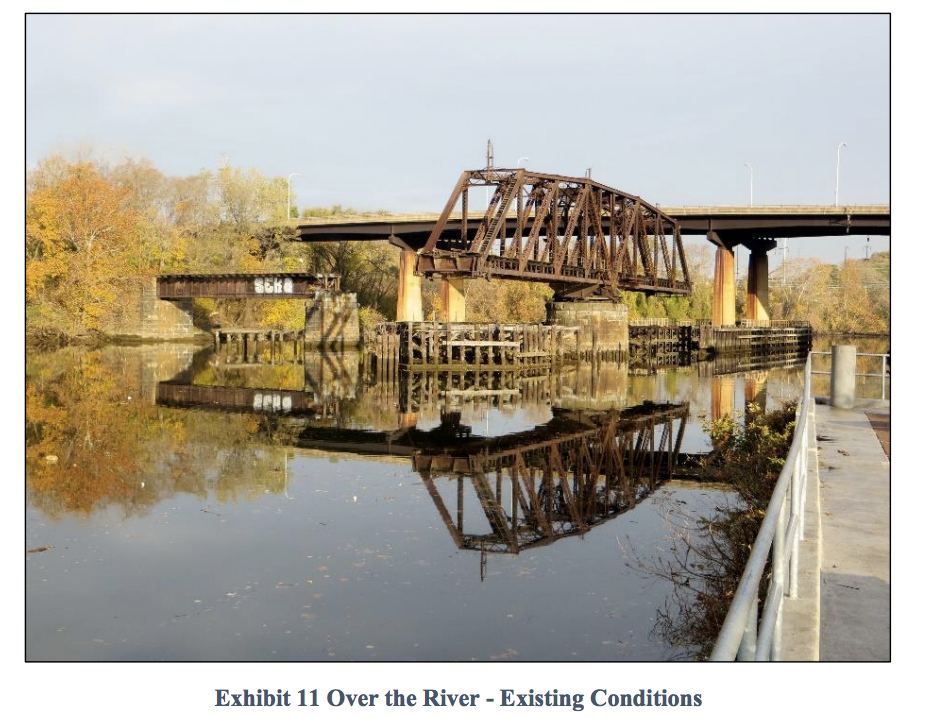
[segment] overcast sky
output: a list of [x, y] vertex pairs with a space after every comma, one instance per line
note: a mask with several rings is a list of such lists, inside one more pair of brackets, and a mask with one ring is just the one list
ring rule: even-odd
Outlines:
[[[889, 19], [883, 15], [771, 16], [313, 16], [149, 16], [30, 16], [27, 21], [27, 164], [86, 143], [107, 158], [146, 157], [168, 175], [186, 175], [217, 167], [222, 159], [273, 176], [293, 173], [294, 200], [301, 206], [337, 204], [401, 212], [441, 210], [461, 170], [484, 166], [486, 140], [494, 140], [496, 166], [526, 165], [539, 171], [580, 176], [591, 166], [594, 179], [662, 205], [748, 204], [752, 164], [755, 204], [833, 204], [838, 146], [842, 141], [839, 203], [860, 204], [889, 202]], [[832, 261], [863, 254], [864, 238], [791, 242], [791, 257], [819, 255]], [[888, 249], [889, 240], [872, 238], [872, 250]]]

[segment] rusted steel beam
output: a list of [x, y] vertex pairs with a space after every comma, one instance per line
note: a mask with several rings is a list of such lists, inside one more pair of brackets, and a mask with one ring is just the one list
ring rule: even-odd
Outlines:
[[204, 274], [164, 275], [157, 277], [158, 297], [165, 300], [188, 298], [268, 298], [289, 299], [314, 298], [319, 291], [340, 292], [340, 276], [335, 274], [277, 273], [256, 274]]
[[[502, 277], [550, 283], [560, 295], [560, 289], [584, 287], [583, 293], [618, 299], [622, 290], [688, 294], [691, 285], [679, 229], [674, 219], [639, 198], [588, 179], [537, 173], [522, 168], [516, 170], [490, 169], [463, 172], [418, 259], [416, 272], [427, 275], [446, 274], [480, 277]], [[473, 236], [468, 230], [467, 190], [475, 186], [494, 187], [494, 195]], [[460, 224], [448, 221], [459, 202], [463, 213]], [[515, 206], [515, 220], [507, 217]]]

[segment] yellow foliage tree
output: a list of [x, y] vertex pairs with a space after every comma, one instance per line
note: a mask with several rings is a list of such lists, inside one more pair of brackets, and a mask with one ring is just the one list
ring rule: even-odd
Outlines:
[[42, 297], [54, 302], [72, 325], [88, 329], [100, 328], [105, 319], [122, 309], [118, 299], [121, 282], [138, 271], [138, 263], [132, 261], [138, 244], [138, 212], [130, 205], [130, 189], [117, 187], [105, 179], [92, 164], [84, 162], [65, 166], [54, 180], [45, 182], [28, 195], [26, 216], [27, 276], [27, 301], [35, 301]]

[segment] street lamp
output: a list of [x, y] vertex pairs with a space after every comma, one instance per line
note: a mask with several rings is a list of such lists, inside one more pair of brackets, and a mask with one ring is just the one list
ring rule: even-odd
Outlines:
[[744, 166], [748, 167], [750, 171], [750, 206], [753, 206], [753, 168], [751, 164], [747, 162], [743, 162]]
[[299, 173], [294, 172], [289, 174], [287, 180], [287, 200], [286, 213], [287, 219], [291, 219], [291, 178], [294, 176], [300, 176]]
[[841, 152], [841, 148], [848, 146], [846, 142], [843, 142], [838, 145], [837, 150], [836, 176], [835, 189], [835, 206], [838, 207], [839, 179], [840, 162]]
[[531, 159], [528, 157], [520, 157], [517, 162], [516, 168], [519, 169], [519, 164], [524, 160], [528, 162]]

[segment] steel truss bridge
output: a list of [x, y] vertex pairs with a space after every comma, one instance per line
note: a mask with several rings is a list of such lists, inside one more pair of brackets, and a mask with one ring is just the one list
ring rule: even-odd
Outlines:
[[[689, 294], [691, 285], [679, 227], [674, 219], [640, 198], [587, 179], [531, 172], [525, 169], [485, 169], [464, 171], [417, 258], [417, 274], [465, 277], [497, 277], [550, 283], [560, 298], [579, 298], [598, 295], [616, 299], [624, 289], [650, 293]], [[470, 210], [472, 189], [488, 187], [494, 191], [486, 209]]]

